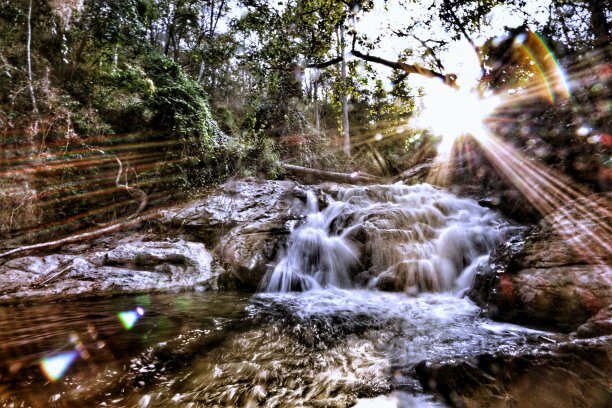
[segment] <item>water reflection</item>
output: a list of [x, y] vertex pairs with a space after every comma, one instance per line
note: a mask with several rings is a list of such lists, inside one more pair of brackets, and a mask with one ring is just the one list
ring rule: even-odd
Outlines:
[[[515, 350], [537, 341], [540, 333], [511, 325], [499, 325], [480, 317], [478, 308], [467, 300], [443, 294], [429, 294], [416, 297], [371, 291], [330, 289], [303, 293], [263, 294], [252, 296], [240, 293], [195, 293], [112, 298], [87, 301], [4, 307], [0, 309], [1, 405], [32, 406], [200, 406], [346, 406], [378, 402], [433, 406], [430, 397], [423, 396], [412, 371], [414, 364], [424, 359], [469, 356], [489, 350]], [[38, 365], [47, 356], [76, 351], [80, 354], [57, 381], [48, 381]], [[145, 312], [128, 332], [117, 317], [118, 311], [134, 310], [141, 306]], [[379, 397], [393, 391], [393, 397]]]
[[[61, 303], [44, 303], [33, 305], [17, 305], [0, 307], [0, 404], [8, 405], [12, 402], [19, 406], [23, 402], [30, 406], [49, 406], [49, 402], [64, 405], [70, 401], [107, 400], [127, 392], [134, 392], [134, 386], [167, 370], [164, 366], [174, 364], [170, 359], [150, 359], [157, 361], [144, 365], [146, 358], [158, 351], [174, 352], [180, 358], [180, 350], [205, 333], [222, 332], [227, 325], [240, 320], [249, 295], [237, 293], [217, 294], [210, 296], [189, 293], [131, 296]], [[139, 318], [128, 332], [118, 314], [133, 311]], [[71, 361], [65, 360], [66, 353], [78, 353]], [[172, 348], [165, 349], [163, 344], [172, 343]]]

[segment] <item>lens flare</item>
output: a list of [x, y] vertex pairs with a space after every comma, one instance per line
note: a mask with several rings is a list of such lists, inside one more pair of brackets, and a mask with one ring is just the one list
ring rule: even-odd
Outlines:
[[443, 137], [437, 147], [437, 156], [435, 164], [431, 170], [427, 182], [438, 185], [447, 185], [450, 174], [449, 164], [452, 158], [454, 145], [461, 136], [467, 135], [482, 134], [485, 121], [501, 103], [501, 99], [496, 96], [481, 97], [477, 93], [464, 90], [451, 88], [438, 81], [434, 81], [424, 86], [425, 94], [422, 101], [422, 107], [419, 115], [414, 118], [410, 123], [413, 128], [429, 129], [433, 134]]
[[126, 330], [130, 330], [133, 327], [140, 317], [144, 315], [144, 309], [139, 306], [134, 310], [119, 312], [118, 317], [122, 325]]
[[40, 367], [42, 372], [48, 380], [54, 382], [60, 379], [69, 367], [74, 361], [78, 355], [78, 351], [70, 351], [47, 357], [43, 358], [40, 363]]
[[483, 132], [474, 135], [486, 155], [495, 168], [522, 193], [523, 197], [537, 209], [560, 236], [564, 237], [575, 252], [587, 263], [593, 265], [602, 265], [605, 271], [610, 271], [606, 265], [605, 256], [612, 251], [612, 235], [610, 201], [606, 196], [593, 197], [591, 192], [583, 187], [575, 185], [567, 176], [552, 171], [536, 161], [529, 160], [514, 148], [491, 133], [483, 127]]
[[569, 98], [570, 94], [570, 89], [563, 70], [551, 50], [537, 33], [532, 32], [528, 32], [520, 35], [514, 42], [518, 50], [522, 52], [532, 61], [534, 70], [536, 84], [532, 87], [543, 89], [539, 93], [553, 104], [558, 97], [565, 98]]
[[[461, 136], [469, 134], [478, 144], [486, 157], [500, 175], [510, 182], [537, 211], [544, 216], [546, 221], [586, 263], [598, 268], [612, 279], [606, 260], [612, 248], [612, 215], [610, 199], [604, 195], [595, 195], [587, 188], [574, 182], [571, 178], [550, 168], [532, 158], [526, 156], [492, 131], [489, 125], [495, 122], [504, 122], [504, 118], [492, 114], [499, 108], [513, 105], [520, 106], [522, 102], [533, 100], [546, 100], [551, 103], [571, 96], [568, 82], [558, 62], [550, 50], [537, 34], [530, 32], [515, 37], [514, 52], [525, 61], [532, 74], [528, 76], [525, 88], [510, 89], [505, 97], [491, 97], [483, 98], [467, 91], [450, 89], [438, 83], [432, 83], [424, 86], [425, 94], [421, 115], [410, 124], [416, 127], [427, 128], [442, 138], [438, 148], [437, 159], [428, 176], [428, 182], [440, 185], [448, 184], [451, 160]], [[575, 130], [579, 137], [596, 138], [600, 135], [591, 135], [593, 129], [585, 125]], [[527, 134], [534, 131], [525, 126]]]

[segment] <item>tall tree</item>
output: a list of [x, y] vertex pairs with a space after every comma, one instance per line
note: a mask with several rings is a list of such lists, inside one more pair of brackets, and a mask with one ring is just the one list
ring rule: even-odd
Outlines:
[[28, 81], [29, 88], [32, 105], [32, 111], [35, 118], [34, 121], [34, 126], [33, 133], [36, 134], [38, 133], [38, 117], [39, 113], [37, 105], [33, 82], [31, 50], [32, 38], [32, 16], [33, 0], [29, 0], [28, 12], [27, 19], [27, 59]]
[[340, 49], [342, 61], [341, 63], [342, 103], [342, 119], [343, 141], [343, 149], [345, 154], [350, 157], [351, 153], [350, 144], [349, 126], [348, 109], [347, 71], [346, 52], [345, 45], [346, 45], [344, 24], [340, 24]]

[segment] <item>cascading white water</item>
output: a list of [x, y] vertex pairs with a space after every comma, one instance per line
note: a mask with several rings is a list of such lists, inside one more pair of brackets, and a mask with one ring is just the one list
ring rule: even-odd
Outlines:
[[307, 218], [304, 224], [292, 232], [286, 252], [269, 276], [265, 289], [269, 292], [318, 289], [330, 286], [344, 288], [367, 286], [412, 292], [463, 290], [469, 286], [477, 265], [485, 261], [487, 256], [499, 242], [508, 226], [496, 212], [480, 206], [473, 200], [456, 196], [427, 184], [411, 186], [395, 184], [346, 188], [323, 211], [319, 211], [315, 194], [309, 191], [307, 198]]
[[340, 213], [344, 207], [343, 202], [332, 202], [323, 212], [319, 212], [317, 199], [312, 191], [307, 191], [307, 218], [305, 224], [294, 231], [290, 239], [291, 243], [286, 254], [274, 269], [267, 286], [266, 291], [274, 291], [287, 292], [293, 290], [308, 290], [324, 287], [329, 285], [344, 288], [352, 286], [350, 270], [359, 264], [359, 255], [355, 247], [343, 236], [330, 233], [330, 224]]

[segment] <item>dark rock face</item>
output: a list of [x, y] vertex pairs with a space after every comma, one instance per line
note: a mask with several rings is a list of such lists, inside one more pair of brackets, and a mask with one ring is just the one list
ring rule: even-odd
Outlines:
[[612, 305], [607, 306], [609, 307], [600, 310], [596, 315], [589, 319], [586, 323], [579, 327], [574, 336], [581, 338], [587, 338], [601, 336], [612, 335]]
[[211, 263], [212, 257], [203, 244], [181, 240], [165, 241], [142, 241], [143, 236], [134, 235], [123, 239], [117, 239], [109, 245], [104, 242], [107, 238], [93, 244], [72, 245], [63, 249], [61, 253], [43, 256], [29, 256], [10, 260], [0, 266], [0, 302], [13, 301], [21, 299], [65, 299], [78, 296], [94, 296], [157, 291], [191, 287], [198, 285], [204, 288], [216, 288], [217, 273], [212, 270]]
[[[542, 220], [538, 226], [524, 237], [515, 238], [503, 244], [493, 253], [487, 266], [480, 269], [476, 275], [475, 283], [468, 295], [479, 304], [487, 308], [492, 317], [533, 325], [542, 325], [568, 331], [574, 330], [601, 309], [612, 303], [612, 252], [608, 249], [610, 234], [605, 231], [611, 223], [610, 216], [582, 217], [581, 202], [573, 202], [559, 209]], [[609, 206], [608, 198], [597, 196], [588, 199]]]
[[183, 228], [199, 239], [214, 247], [220, 263], [230, 275], [237, 279], [238, 286], [253, 288], [257, 287], [268, 269], [268, 265], [274, 261], [279, 250], [284, 247], [290, 233], [303, 214], [306, 191], [294, 182], [248, 179], [227, 182], [206, 198], [193, 202], [189, 206], [164, 212], [161, 223], [168, 227]]
[[437, 394], [454, 407], [609, 407], [612, 402], [612, 388], [609, 381], [612, 375], [612, 337], [602, 337], [594, 340], [571, 341], [547, 345], [517, 354], [507, 353], [485, 354], [476, 358], [447, 361], [421, 362], [414, 368], [423, 388]]

